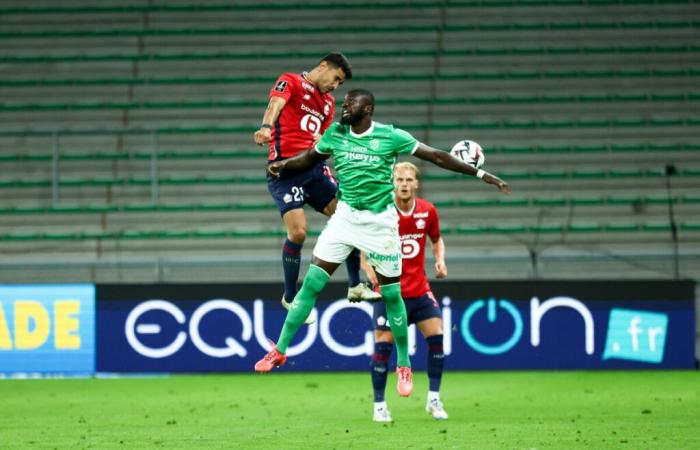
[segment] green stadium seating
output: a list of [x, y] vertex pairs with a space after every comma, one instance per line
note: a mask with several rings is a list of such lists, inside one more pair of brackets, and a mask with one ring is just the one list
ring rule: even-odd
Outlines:
[[[394, 122], [430, 145], [445, 149], [460, 139], [471, 138], [485, 146], [488, 169], [508, 180], [514, 195], [503, 197], [471, 180], [423, 165], [422, 193], [439, 207], [450, 255], [525, 254], [533, 246], [594, 251], [597, 245], [613, 254], [619, 250], [664, 252], [669, 244], [667, 180], [671, 185], [682, 248], [688, 255], [697, 252], [700, 178], [698, 29], [700, 16], [693, 0], [406, 0], [303, 2], [284, 0], [252, 3], [207, 1], [101, 3], [95, 0], [0, 5], [2, 54], [0, 80], [0, 217], [0, 240], [10, 260], [37, 253], [51, 260], [85, 254], [108, 259], [196, 255], [200, 256], [276, 254], [284, 233], [275, 207], [266, 194], [263, 150], [253, 146], [251, 136], [267, 103], [266, 93], [280, 71], [305, 69], [330, 47], [341, 49], [355, 65], [354, 79], [336, 92], [336, 101], [351, 87], [366, 87], [377, 94], [377, 120]], [[309, 214], [310, 239], [318, 234], [326, 219]], [[667, 179], [664, 166], [673, 162], [679, 173]], [[285, 21], [266, 20], [272, 12], [283, 11]], [[54, 168], [60, 172], [56, 185], [51, 181]]]

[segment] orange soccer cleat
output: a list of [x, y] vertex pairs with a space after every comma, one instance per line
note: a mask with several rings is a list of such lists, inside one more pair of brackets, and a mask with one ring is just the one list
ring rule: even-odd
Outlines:
[[285, 364], [286, 360], [286, 356], [277, 350], [274, 344], [272, 350], [265, 355], [262, 359], [255, 364], [255, 371], [261, 373], [270, 372], [273, 368], [281, 366]]
[[413, 391], [412, 372], [411, 367], [398, 367], [396, 371], [398, 376], [397, 387], [398, 392], [400, 396], [405, 397], [409, 397]]

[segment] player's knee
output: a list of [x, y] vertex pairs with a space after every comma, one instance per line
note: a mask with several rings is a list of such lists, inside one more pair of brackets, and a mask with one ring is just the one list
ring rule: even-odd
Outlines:
[[380, 289], [386, 305], [391, 305], [397, 304], [402, 301], [400, 286], [397, 282], [392, 284], [384, 284], [380, 286]]
[[382, 342], [392, 344], [394, 343], [393, 335], [390, 330], [375, 330], [375, 342], [380, 343], [378, 342]]
[[429, 338], [433, 336], [443, 335], [442, 322], [441, 318], [432, 318], [418, 324], [418, 327], [421, 331], [425, 338]]
[[293, 226], [288, 229], [287, 238], [292, 242], [299, 244], [304, 243], [306, 238], [307, 230], [306, 226]]
[[329, 217], [333, 215], [336, 209], [337, 205], [337, 199], [333, 198], [324, 208], [322, 212], [325, 215]]

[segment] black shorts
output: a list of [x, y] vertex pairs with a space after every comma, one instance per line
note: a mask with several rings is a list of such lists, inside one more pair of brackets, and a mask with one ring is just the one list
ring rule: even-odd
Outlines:
[[[407, 298], [403, 300], [406, 306], [408, 320], [408, 324], [415, 324], [431, 318], [438, 318], [442, 319], [441, 309], [437, 301], [430, 290], [421, 297], [413, 298]], [[384, 302], [380, 301], [373, 304], [373, 325], [375, 330], [380, 330], [389, 331], [390, 328], [387, 322], [388, 319]]]
[[338, 188], [336, 180], [332, 176], [330, 170], [324, 162], [320, 162], [309, 169], [301, 171], [284, 171], [280, 177], [274, 177], [267, 172], [268, 190], [276, 203], [281, 215], [293, 209], [303, 208], [304, 204], [308, 204], [320, 213], [336, 195]]

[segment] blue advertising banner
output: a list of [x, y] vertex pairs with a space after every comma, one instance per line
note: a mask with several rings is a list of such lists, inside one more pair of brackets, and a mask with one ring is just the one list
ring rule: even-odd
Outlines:
[[0, 373], [93, 373], [95, 368], [95, 287], [91, 285], [79, 285], [0, 285]]
[[[695, 367], [695, 332], [694, 285], [691, 281], [613, 282], [495, 282], [435, 282], [432, 289], [443, 310], [445, 368], [452, 369], [646, 369]], [[271, 284], [177, 285], [99, 285], [97, 292], [97, 372], [205, 372], [252, 371], [254, 363], [269, 349], [268, 339], [277, 339], [286, 314], [279, 302], [279, 286]], [[282, 371], [367, 370], [373, 349], [372, 326], [372, 307], [369, 303], [352, 304], [343, 299], [346, 287], [332, 282], [324, 291], [314, 311], [316, 323], [301, 328], [287, 353], [288, 360]], [[413, 365], [418, 370], [425, 369], [427, 352], [423, 337], [412, 327], [410, 341]]]

